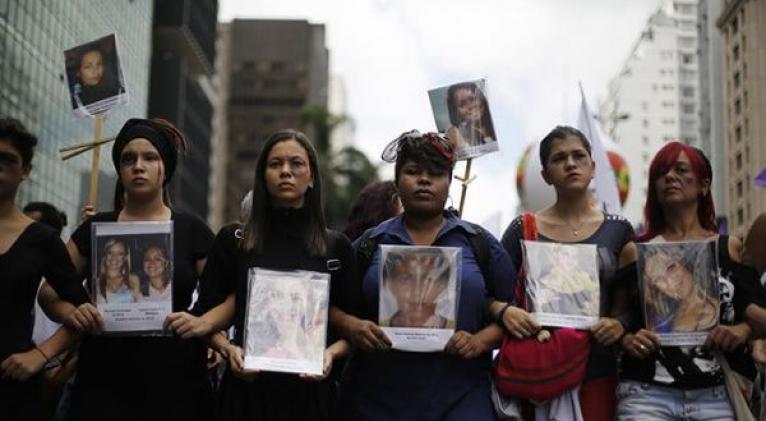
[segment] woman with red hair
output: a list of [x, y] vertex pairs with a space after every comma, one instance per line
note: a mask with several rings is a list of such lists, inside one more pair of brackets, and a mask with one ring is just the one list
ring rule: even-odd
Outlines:
[[[752, 361], [746, 353], [745, 346], [752, 330], [743, 320], [746, 307], [754, 303], [763, 303], [764, 295], [762, 288], [754, 288], [749, 270], [739, 263], [742, 245], [739, 239], [718, 234], [713, 201], [711, 195], [712, 171], [710, 163], [700, 150], [678, 142], [670, 142], [656, 154], [650, 166], [648, 192], [645, 208], [646, 231], [638, 237], [639, 242], [696, 241], [718, 241], [718, 252], [720, 299], [719, 325], [710, 332], [704, 345], [695, 347], [661, 346], [657, 334], [645, 328], [645, 321], [638, 296], [631, 300], [633, 321], [631, 328], [621, 341], [625, 354], [622, 360], [622, 381], [617, 389], [618, 405], [618, 419], [646, 419], [735, 420], [735, 410], [727, 394], [724, 370], [715, 354], [723, 352], [726, 360], [736, 372], [752, 379], [755, 373]], [[630, 276], [636, 276], [636, 268], [630, 268]]]

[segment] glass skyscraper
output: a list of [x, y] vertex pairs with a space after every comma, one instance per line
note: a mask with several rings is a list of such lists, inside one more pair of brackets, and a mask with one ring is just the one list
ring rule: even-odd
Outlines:
[[[58, 152], [60, 147], [92, 140], [95, 120], [88, 118], [76, 118], [72, 112], [66, 80], [63, 51], [72, 47], [111, 33], [116, 33], [121, 63], [130, 99], [129, 104], [113, 110], [105, 117], [102, 137], [114, 136], [128, 117], [146, 117], [150, 66], [153, 2], [149, 0], [119, 0], [97, 1], [80, 0], [52, 1], [0, 0], [0, 115], [18, 118], [40, 140], [34, 157], [32, 174], [22, 185], [16, 204], [22, 206], [31, 201], [48, 201], [66, 212], [69, 219], [68, 233], [79, 221], [79, 208], [87, 199], [91, 157], [90, 151], [68, 161], [62, 161]], [[112, 148], [108, 146], [101, 150], [101, 165], [99, 210], [110, 210], [115, 179], [110, 153]]]

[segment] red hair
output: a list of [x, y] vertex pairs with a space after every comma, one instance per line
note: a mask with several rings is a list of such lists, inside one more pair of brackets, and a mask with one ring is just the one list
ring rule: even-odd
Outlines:
[[[667, 144], [657, 152], [652, 161], [649, 170], [648, 193], [644, 209], [644, 217], [646, 224], [646, 231], [638, 237], [638, 241], [646, 241], [655, 237], [664, 231], [667, 226], [663, 210], [657, 199], [657, 194], [655, 184], [658, 179], [668, 173], [676, 163], [681, 152], [685, 153], [689, 159], [692, 170], [697, 178], [701, 182], [706, 179], [712, 181], [712, 169], [710, 163], [700, 150], [680, 142], [675, 141]], [[712, 195], [709, 193], [698, 197], [698, 219], [703, 228], [712, 231], [718, 231], [715, 222], [715, 212]]]

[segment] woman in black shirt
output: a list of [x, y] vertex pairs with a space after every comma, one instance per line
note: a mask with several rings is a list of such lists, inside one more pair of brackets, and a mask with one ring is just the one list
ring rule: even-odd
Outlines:
[[[212, 394], [206, 371], [206, 346], [202, 341], [182, 339], [175, 336], [151, 337], [86, 335], [83, 339], [72, 397], [71, 419], [80, 421], [95, 420], [207, 420], [211, 416]], [[125, 124], [116, 138], [112, 153], [113, 162], [119, 177], [123, 207], [111, 212], [99, 213], [86, 221], [74, 232], [67, 247], [77, 270], [91, 281], [91, 228], [93, 222], [174, 221], [174, 272], [172, 298], [174, 312], [188, 310], [213, 237], [208, 227], [197, 217], [172, 210], [163, 198], [176, 166], [178, 149], [186, 150], [186, 142], [181, 133], [169, 122], [157, 119], [131, 119]], [[77, 308], [82, 323], [97, 330], [100, 323], [91, 323], [92, 319], [101, 319], [98, 312], [90, 303]]]
[[0, 122], [0, 269], [3, 291], [0, 295], [0, 318], [5, 322], [0, 330], [0, 413], [0, 417], [15, 420], [39, 420], [41, 405], [39, 393], [40, 378], [36, 375], [49, 360], [68, 346], [72, 335], [66, 333], [66, 328], [62, 328], [51, 338], [38, 347], [32, 342], [33, 305], [39, 283], [44, 276], [61, 298], [77, 306], [88, 301], [87, 294], [79, 283], [63, 244], [54, 230], [27, 217], [14, 204], [19, 185], [29, 175], [33, 153], [37, 140], [16, 119], [2, 118]]
[[[220, 420], [335, 420], [332, 411], [335, 387], [328, 375], [334, 359], [347, 354], [349, 347], [345, 340], [338, 340], [332, 328], [328, 329], [323, 375], [310, 378], [304, 375], [269, 372], [255, 372], [244, 369], [242, 348], [247, 305], [248, 271], [252, 268], [290, 271], [296, 269], [330, 274], [330, 306], [338, 306], [348, 311], [348, 298], [340, 295], [353, 280], [353, 253], [349, 242], [342, 234], [326, 229], [321, 206], [321, 187], [316, 152], [304, 134], [293, 130], [285, 130], [273, 134], [266, 142], [257, 163], [251, 213], [241, 231], [236, 225], [223, 228], [215, 239], [202, 280], [200, 298], [194, 310], [206, 328], [195, 334], [209, 334], [233, 324], [235, 331], [233, 343], [218, 341], [218, 349], [229, 358], [229, 368], [224, 376], [221, 388]], [[185, 323], [178, 323], [175, 328], [186, 332]], [[226, 311], [218, 312], [223, 307], [229, 307]]]

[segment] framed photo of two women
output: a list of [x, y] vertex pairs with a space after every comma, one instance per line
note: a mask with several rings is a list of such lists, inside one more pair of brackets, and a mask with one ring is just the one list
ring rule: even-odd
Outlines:
[[164, 320], [172, 311], [173, 269], [173, 222], [94, 223], [92, 227], [92, 272], [91, 287], [96, 305], [103, 316], [106, 334], [162, 334]]

